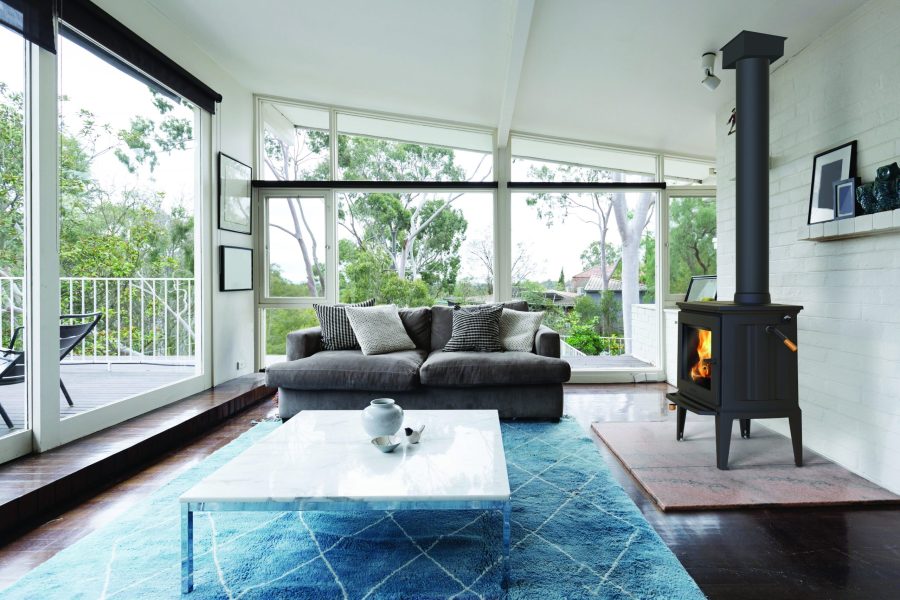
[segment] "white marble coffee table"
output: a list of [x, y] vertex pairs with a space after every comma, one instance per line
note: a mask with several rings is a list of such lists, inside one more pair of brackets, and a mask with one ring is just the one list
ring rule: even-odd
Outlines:
[[426, 424], [420, 444], [399, 446], [393, 453], [383, 454], [374, 447], [362, 427], [359, 411], [303, 411], [181, 495], [182, 591], [187, 594], [193, 587], [193, 513], [205, 511], [276, 511], [445, 510], [497, 510], [503, 512], [503, 586], [508, 586], [510, 534], [510, 490], [497, 410], [411, 411], [405, 413], [405, 425]]

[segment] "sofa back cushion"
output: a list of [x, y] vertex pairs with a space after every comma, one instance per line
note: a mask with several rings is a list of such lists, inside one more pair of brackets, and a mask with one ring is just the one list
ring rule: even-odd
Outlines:
[[418, 308], [404, 308], [399, 310], [400, 318], [410, 338], [414, 343], [417, 349], [429, 351], [432, 350], [431, 344], [432, 338], [432, 309], [427, 307], [420, 307]]
[[[450, 339], [452, 334], [453, 312], [455, 307], [435, 305], [431, 309], [431, 350], [442, 350]], [[513, 310], [524, 311], [528, 310], [527, 302], [522, 300], [503, 302], [503, 307]], [[415, 342], [416, 338], [410, 334], [410, 335]]]

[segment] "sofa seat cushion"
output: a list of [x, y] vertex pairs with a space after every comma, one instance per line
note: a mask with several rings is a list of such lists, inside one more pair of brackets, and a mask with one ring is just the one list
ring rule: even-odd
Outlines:
[[413, 390], [419, 387], [419, 369], [428, 354], [422, 350], [409, 350], [377, 355], [365, 355], [356, 350], [322, 351], [303, 359], [275, 364], [266, 369], [267, 386], [303, 390], [357, 390], [390, 392]]
[[423, 386], [447, 387], [522, 385], [565, 383], [571, 377], [571, 366], [563, 360], [521, 352], [501, 352], [495, 353], [461, 352], [448, 353], [440, 351], [435, 351], [430, 354], [420, 370], [420, 379]]

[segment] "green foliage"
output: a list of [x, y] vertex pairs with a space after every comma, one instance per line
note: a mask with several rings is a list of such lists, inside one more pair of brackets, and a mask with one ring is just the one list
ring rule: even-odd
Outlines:
[[[591, 242], [589, 246], [580, 255], [583, 269], [587, 270], [599, 265], [603, 264], [603, 259], [600, 242], [596, 240]], [[617, 265], [615, 269], [611, 274], [611, 278], [621, 279], [621, 248], [610, 243], [606, 243], [606, 262], [607, 268]]]
[[572, 325], [565, 340], [568, 344], [590, 356], [605, 355], [619, 355], [624, 353], [624, 341], [613, 334], [609, 336], [601, 336], [597, 331], [597, 320], [596, 318], [587, 323], [577, 323]]
[[566, 281], [564, 271], [561, 267], [560, 274], [555, 288], [559, 291], [565, 291], [566, 287]]
[[716, 236], [716, 205], [714, 199], [686, 197], [673, 200], [670, 204], [670, 225], [669, 242], [670, 264], [670, 291], [674, 293], [683, 293], [687, 291], [691, 275], [716, 274], [716, 251], [714, 243]]
[[391, 267], [391, 260], [389, 256], [377, 250], [372, 252], [360, 248], [348, 240], [340, 240], [339, 249], [341, 260], [341, 302], [357, 302], [372, 298], [381, 303], [395, 303], [401, 306], [425, 306], [433, 304], [434, 300], [427, 285], [422, 279], [412, 280], [400, 278]]
[[285, 354], [287, 333], [299, 330], [318, 326], [318, 321], [313, 309], [267, 309], [265, 314], [266, 330], [266, 354], [281, 355]]

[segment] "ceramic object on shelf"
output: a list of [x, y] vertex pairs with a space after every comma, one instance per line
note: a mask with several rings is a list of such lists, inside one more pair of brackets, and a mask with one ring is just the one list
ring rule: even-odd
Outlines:
[[409, 444], [416, 444], [420, 441], [422, 432], [426, 426], [424, 424], [417, 427], [405, 427], [404, 432], [406, 436], [406, 439]]
[[362, 421], [363, 427], [370, 437], [391, 436], [395, 434], [401, 427], [403, 420], [403, 410], [393, 399], [385, 398], [379, 398], [371, 401], [370, 406], [362, 411]]
[[399, 437], [389, 436], [379, 436], [372, 439], [371, 443], [383, 453], [389, 453], [394, 451], [399, 446], [401, 441]]

